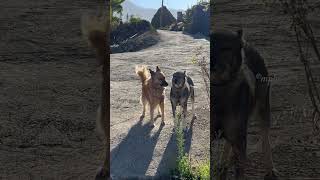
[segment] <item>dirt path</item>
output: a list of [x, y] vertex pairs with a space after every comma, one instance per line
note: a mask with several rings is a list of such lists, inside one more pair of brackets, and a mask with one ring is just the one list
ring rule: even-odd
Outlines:
[[[289, 28], [288, 20], [280, 13], [273, 13], [256, 1], [246, 0], [240, 1], [220, 0], [216, 0], [213, 13], [214, 27], [217, 29], [228, 29], [235, 30], [243, 28], [248, 42], [256, 47], [265, 59], [270, 74], [274, 76], [272, 80], [272, 91], [271, 95], [272, 117], [273, 122], [272, 129], [272, 141], [275, 166], [284, 177], [300, 179], [304, 177], [312, 177], [316, 179], [320, 179], [320, 138], [312, 135], [312, 128], [310, 116], [311, 112], [311, 107], [307, 89], [304, 70], [302, 64], [299, 62], [297, 49], [294, 37]], [[247, 175], [253, 179], [261, 179], [264, 172], [261, 163], [262, 155], [259, 151], [260, 145], [257, 141], [258, 139], [257, 128], [253, 122], [249, 129], [249, 139], [248, 143], [249, 149], [248, 157], [249, 161], [249, 166], [247, 170]], [[314, 28], [314, 32], [318, 39], [320, 37], [319, 14], [314, 13], [310, 18]], [[320, 71], [319, 62], [314, 61], [313, 71], [318, 83], [320, 84]], [[309, 57], [316, 59], [312, 55]]]
[[[156, 128], [150, 129], [146, 124], [149, 120], [148, 112], [145, 118], [142, 122], [138, 121], [141, 114], [142, 107], [139, 102], [141, 91], [141, 83], [135, 72], [135, 66], [143, 64], [147, 65], [155, 69], [156, 64], [160, 67], [165, 74], [170, 86], [172, 75], [175, 71], [179, 71], [186, 70], [189, 75], [193, 78], [196, 88], [195, 89], [196, 98], [195, 108], [198, 115], [198, 118], [190, 129], [186, 141], [186, 151], [190, 153], [193, 161], [197, 161], [204, 160], [209, 157], [209, 119], [208, 102], [200, 70], [196, 65], [192, 64], [191, 59], [194, 55], [198, 47], [202, 46], [204, 55], [209, 56], [209, 41], [202, 39], [197, 39], [179, 32], [159, 31], [161, 41], [156, 45], [142, 51], [129, 53], [115, 54], [111, 56], [111, 155], [111, 173], [116, 176], [141, 176], [146, 175], [151, 176], [168, 174], [169, 170], [175, 165], [176, 149], [175, 139], [173, 135], [173, 121], [169, 97], [170, 87], [166, 90], [165, 119], [166, 124], [162, 129], [160, 126], [160, 118], [156, 122]], [[190, 124], [191, 118], [190, 113], [187, 119]], [[191, 105], [188, 109], [191, 110]]]

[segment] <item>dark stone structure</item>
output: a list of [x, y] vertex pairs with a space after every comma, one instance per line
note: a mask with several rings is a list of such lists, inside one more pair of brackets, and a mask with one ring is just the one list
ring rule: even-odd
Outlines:
[[[161, 28], [168, 27], [172, 24], [176, 22], [176, 20], [169, 10], [165, 7], [167, 6], [163, 6], [163, 7], [158, 9], [156, 13], [152, 19], [151, 23], [153, 27], [157, 29]], [[161, 25], [160, 26], [161, 10], [163, 14], [162, 19]]]

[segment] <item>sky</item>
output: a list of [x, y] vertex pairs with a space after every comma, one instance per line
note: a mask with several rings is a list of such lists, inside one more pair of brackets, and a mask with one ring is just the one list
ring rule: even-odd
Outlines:
[[[179, 9], [185, 10], [189, 7], [191, 7], [191, 5], [195, 5], [196, 4], [198, 0], [164, 0], [164, 5], [171, 9], [176, 9], [181, 10]], [[161, 5], [161, 0], [131, 0], [133, 3], [142, 7], [149, 8], [158, 9]]]

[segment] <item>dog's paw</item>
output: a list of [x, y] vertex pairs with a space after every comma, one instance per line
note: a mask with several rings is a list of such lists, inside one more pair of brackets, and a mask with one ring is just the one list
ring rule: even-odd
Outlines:
[[278, 178], [279, 176], [279, 172], [275, 169], [274, 168], [271, 172], [265, 175], [264, 180], [277, 180], [280, 178]]

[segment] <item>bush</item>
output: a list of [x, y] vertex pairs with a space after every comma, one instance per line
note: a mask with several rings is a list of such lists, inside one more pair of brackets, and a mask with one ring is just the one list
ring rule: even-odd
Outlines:
[[210, 178], [210, 161], [205, 162], [207, 163], [199, 164], [195, 169], [195, 173], [198, 178], [198, 179], [203, 180], [209, 180]]
[[112, 44], [118, 44], [122, 42], [127, 40], [133, 36], [141, 35], [142, 34], [148, 31], [152, 31], [153, 29], [150, 23], [150, 22], [141, 19], [136, 17], [131, 17], [129, 22], [123, 23], [119, 23], [117, 27], [113, 28], [110, 35], [111, 43]]

